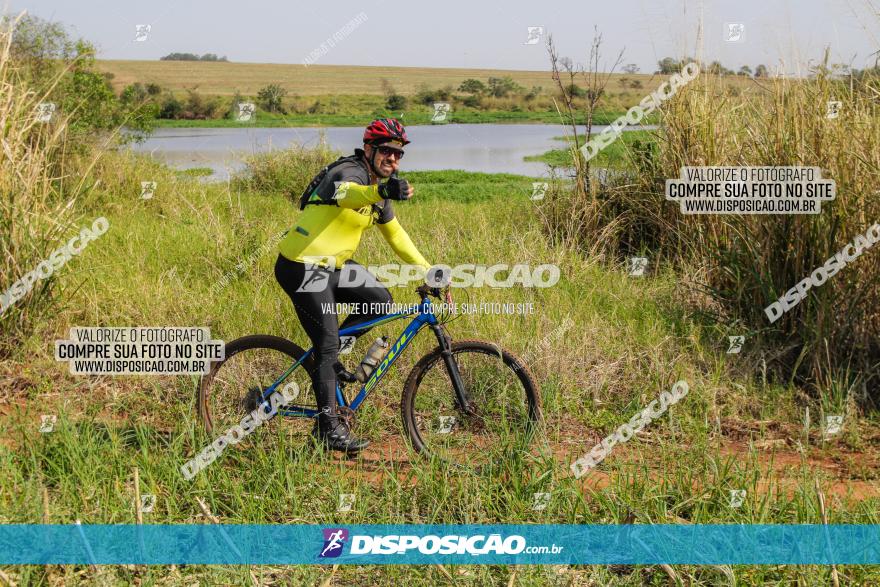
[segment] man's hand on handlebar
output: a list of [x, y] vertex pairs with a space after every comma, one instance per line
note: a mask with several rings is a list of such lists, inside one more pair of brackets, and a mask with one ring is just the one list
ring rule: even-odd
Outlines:
[[429, 295], [443, 300], [448, 304], [452, 303], [451, 289], [448, 285], [442, 288], [430, 287], [426, 284], [424, 284], [418, 287], [417, 292], [422, 295]]

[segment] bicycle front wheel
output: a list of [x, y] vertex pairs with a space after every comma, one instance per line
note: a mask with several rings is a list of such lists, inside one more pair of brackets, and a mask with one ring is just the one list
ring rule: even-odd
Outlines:
[[463, 384], [466, 405], [462, 406], [453, 385], [452, 377], [439, 348], [422, 358], [413, 369], [406, 382], [401, 405], [404, 428], [417, 451], [453, 464], [474, 467], [501, 462], [517, 452], [527, 451], [540, 419], [540, 397], [535, 384], [524, 363], [513, 355], [488, 341], [466, 340], [452, 343], [452, 357]]

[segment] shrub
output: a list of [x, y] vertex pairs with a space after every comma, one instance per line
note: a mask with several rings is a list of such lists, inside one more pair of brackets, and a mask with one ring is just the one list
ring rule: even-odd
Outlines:
[[393, 94], [388, 97], [386, 103], [386, 108], [389, 110], [396, 111], [405, 109], [407, 102], [405, 97], [399, 94]]
[[271, 84], [261, 89], [260, 89], [257, 95], [257, 104], [265, 111], [276, 113], [287, 114], [283, 106], [283, 100], [287, 94], [287, 90], [276, 84]]
[[458, 91], [475, 95], [480, 95], [486, 92], [487, 88], [482, 82], [476, 79], [471, 78], [466, 80], [459, 86]]
[[331, 150], [322, 135], [317, 148], [307, 148], [297, 145], [284, 149], [254, 154], [245, 159], [245, 167], [233, 180], [234, 185], [239, 188], [269, 193], [280, 193], [297, 201], [303, 190], [311, 180], [323, 167], [337, 158], [341, 154]]
[[475, 95], [465, 97], [462, 101], [462, 105], [473, 108], [480, 108], [482, 104], [482, 101], [480, 97]]

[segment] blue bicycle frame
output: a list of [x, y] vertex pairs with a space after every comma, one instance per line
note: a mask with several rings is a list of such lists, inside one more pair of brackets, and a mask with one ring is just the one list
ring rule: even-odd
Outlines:
[[[358, 408], [390, 369], [393, 364], [422, 328], [426, 326], [438, 327], [439, 323], [433, 312], [428, 296], [423, 295], [421, 305], [416, 305], [402, 312], [386, 315], [367, 322], [357, 324], [339, 331], [340, 336], [353, 334], [380, 324], [390, 322], [416, 314], [413, 320], [409, 323], [364, 384], [354, 399], [349, 403], [344, 396], [337, 381], [336, 388], [337, 404], [354, 410]], [[268, 398], [289, 375], [313, 353], [314, 346], [305, 352], [302, 357], [289, 368], [270, 386], [262, 393], [263, 404], [268, 405]], [[278, 410], [279, 415], [299, 417], [316, 417], [319, 411], [297, 406], [285, 406]]]

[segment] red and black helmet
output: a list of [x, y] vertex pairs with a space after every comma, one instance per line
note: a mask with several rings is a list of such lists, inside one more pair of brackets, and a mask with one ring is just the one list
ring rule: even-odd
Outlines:
[[409, 143], [404, 127], [395, 118], [381, 118], [373, 121], [365, 130], [362, 141], [366, 144], [381, 144], [387, 142], [394, 141], [401, 142], [403, 146]]

